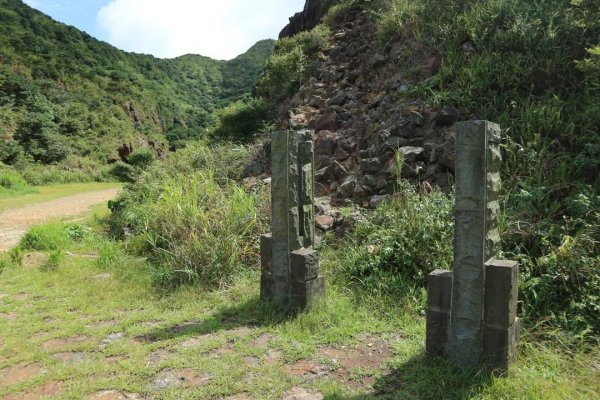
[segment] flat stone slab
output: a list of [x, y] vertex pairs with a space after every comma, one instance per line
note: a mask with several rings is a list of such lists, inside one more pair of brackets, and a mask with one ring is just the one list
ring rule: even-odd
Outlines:
[[29, 364], [20, 364], [8, 367], [0, 370], [0, 388], [10, 386], [27, 380], [44, 372], [45, 370], [40, 363], [33, 363]]
[[23, 292], [15, 295], [14, 298], [17, 301], [27, 301], [25, 300], [29, 299], [29, 295], [27, 293], [23, 293]]
[[325, 378], [329, 378], [333, 372], [332, 368], [323, 365], [315, 361], [307, 360], [301, 360], [291, 365], [284, 365], [283, 370], [289, 375], [295, 377], [299, 377], [305, 380], [309, 381], [317, 379]]
[[141, 400], [145, 398], [142, 395], [133, 393], [127, 393], [115, 390], [103, 390], [87, 396], [86, 399], [89, 400]]
[[179, 344], [178, 347], [183, 348], [191, 348], [200, 346], [210, 340], [215, 339], [216, 335], [210, 333], [191, 338]]
[[181, 369], [174, 369], [164, 370], [158, 374], [150, 386], [150, 390], [163, 390], [168, 388], [177, 386], [190, 387], [200, 387], [208, 383], [212, 379], [212, 375], [190, 368], [183, 368]]
[[72, 345], [80, 344], [85, 342], [90, 339], [86, 336], [73, 336], [75, 337], [58, 338], [52, 339], [43, 343], [42, 346], [43, 349], [51, 351], [64, 347]]
[[174, 355], [174, 352], [171, 351], [166, 349], [159, 349], [152, 351], [147, 357], [148, 362], [148, 366], [159, 364], [165, 361]]
[[63, 352], [61, 353], [55, 353], [53, 356], [56, 360], [63, 363], [68, 365], [80, 363], [84, 361], [86, 357], [86, 354], [82, 352]]
[[12, 322], [17, 320], [19, 315], [15, 312], [10, 312], [6, 313], [0, 313], [0, 318], [2, 318], [8, 321], [10, 321]]
[[48, 253], [36, 252], [26, 254], [23, 258], [22, 263], [23, 268], [38, 268], [44, 265], [48, 261], [49, 257]]
[[283, 356], [283, 353], [279, 350], [274, 349], [270, 349], [268, 350], [267, 350], [263, 358], [265, 364], [270, 365], [278, 364], [281, 360]]
[[270, 343], [274, 336], [272, 334], [264, 333], [259, 336], [253, 340], [251, 342], [251, 346], [254, 347], [264, 347], [268, 345]]
[[286, 392], [283, 396], [281, 400], [323, 400], [324, 396], [320, 393], [310, 392], [306, 389], [301, 387], [294, 387]]
[[225, 398], [224, 400], [253, 400], [248, 393], [239, 393], [238, 394], [232, 395]]
[[109, 334], [106, 338], [102, 340], [98, 347], [101, 350], [103, 350], [111, 344], [124, 338], [125, 334], [123, 333], [111, 333], [113, 334]]
[[62, 391], [63, 383], [59, 381], [55, 381], [57, 382], [52, 382], [39, 386], [28, 392], [11, 395], [6, 396], [1, 399], [5, 400], [37, 400], [51, 396], [55, 396], [59, 395]]

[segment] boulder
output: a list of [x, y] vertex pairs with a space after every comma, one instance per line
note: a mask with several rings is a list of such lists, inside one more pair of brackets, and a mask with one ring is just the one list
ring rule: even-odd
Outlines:
[[414, 162], [422, 159], [425, 155], [425, 149], [421, 147], [417, 147], [408, 146], [399, 148], [399, 152], [403, 155], [405, 162]]
[[338, 130], [340, 126], [339, 123], [337, 114], [334, 110], [323, 115], [315, 122], [314, 127], [316, 131], [328, 130], [329, 131], [334, 131]]

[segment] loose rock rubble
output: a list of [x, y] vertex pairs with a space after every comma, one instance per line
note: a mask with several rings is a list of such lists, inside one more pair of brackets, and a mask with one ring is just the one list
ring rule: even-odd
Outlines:
[[[332, 28], [328, 49], [320, 54], [314, 73], [301, 86], [297, 94], [283, 103], [279, 110], [279, 126], [294, 129], [312, 128], [316, 134], [316, 194], [337, 199], [349, 199], [363, 206], [375, 207], [393, 191], [396, 180], [400, 177], [447, 188], [453, 183], [455, 134], [452, 124], [464, 118], [458, 109], [433, 110], [411, 94], [410, 89], [419, 83], [433, 77], [440, 68], [441, 57], [410, 39], [392, 41], [383, 46], [378, 46], [373, 25], [360, 8], [352, 8], [339, 14]], [[326, 230], [331, 228], [331, 219], [322, 217], [317, 225]], [[258, 171], [256, 161], [252, 170]]]

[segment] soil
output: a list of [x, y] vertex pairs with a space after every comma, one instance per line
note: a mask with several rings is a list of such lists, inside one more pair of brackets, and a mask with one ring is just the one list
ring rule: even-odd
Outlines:
[[77, 194], [37, 204], [4, 210], [0, 215], [0, 252], [5, 251], [16, 245], [24, 234], [31, 226], [43, 223], [53, 219], [78, 216], [90, 210], [94, 206], [112, 199], [116, 197], [121, 189], [109, 189], [104, 190]]

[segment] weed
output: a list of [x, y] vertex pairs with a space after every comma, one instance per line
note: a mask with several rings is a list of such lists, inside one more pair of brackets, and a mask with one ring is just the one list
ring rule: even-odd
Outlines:
[[53, 271], [57, 269], [61, 263], [65, 255], [65, 254], [64, 250], [60, 249], [51, 252], [46, 262], [41, 266], [41, 270], [46, 271]]

